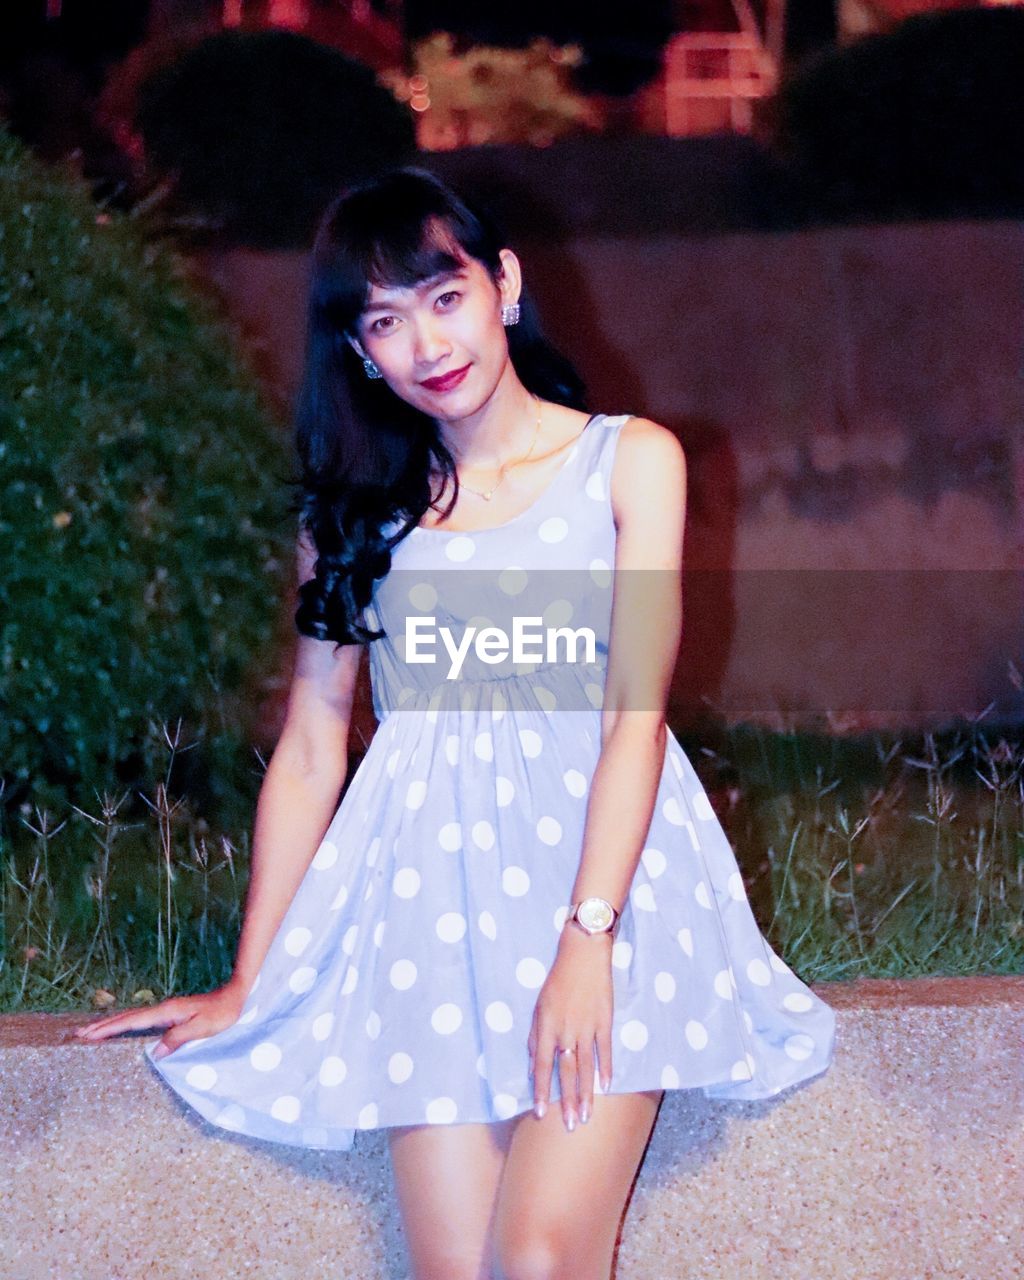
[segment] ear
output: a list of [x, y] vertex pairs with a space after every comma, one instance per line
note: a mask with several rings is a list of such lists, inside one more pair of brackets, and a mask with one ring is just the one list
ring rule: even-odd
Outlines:
[[501, 262], [501, 270], [496, 280], [502, 305], [511, 304], [519, 301], [522, 288], [522, 272], [519, 260], [515, 253], [509, 249], [502, 249], [499, 255]]
[[358, 342], [355, 338], [346, 335], [346, 339], [353, 348], [360, 359], [366, 359], [366, 355]]

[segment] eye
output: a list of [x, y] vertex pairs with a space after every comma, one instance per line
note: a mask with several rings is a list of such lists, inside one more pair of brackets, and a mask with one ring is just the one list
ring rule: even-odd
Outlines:
[[456, 290], [450, 290], [438, 296], [437, 302], [442, 303], [447, 299], [456, 299], [462, 296], [460, 292]]
[[395, 320], [395, 316], [386, 315], [380, 317], [371, 323], [370, 328], [371, 332], [379, 333], [388, 331], [392, 327], [384, 322]]

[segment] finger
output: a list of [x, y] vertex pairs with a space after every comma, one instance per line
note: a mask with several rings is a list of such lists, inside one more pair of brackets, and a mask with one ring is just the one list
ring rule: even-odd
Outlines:
[[598, 1028], [596, 1040], [599, 1063], [599, 1075], [602, 1090], [607, 1093], [610, 1088], [612, 1076], [612, 1035], [611, 1022], [610, 1018]]
[[154, 1049], [154, 1058], [163, 1058], [185, 1043], [202, 1037], [204, 1033], [202, 1024], [197, 1017], [193, 1017], [182, 1023], [176, 1025], [164, 1034]]
[[579, 1050], [574, 1040], [571, 1040], [564, 1046], [577, 1052], [559, 1053], [558, 1062], [563, 1118], [567, 1128], [570, 1132], [575, 1128], [578, 1115], [579, 1104], [577, 1083]]
[[100, 1040], [125, 1031], [138, 1029], [156, 1024], [151, 1009], [142, 1009], [135, 1011], [128, 1011], [108, 1017], [76, 1030], [75, 1034], [83, 1039]]
[[527, 1043], [529, 1063], [528, 1072], [531, 1077], [534, 1075], [534, 1059], [536, 1048], [537, 1035], [536, 1034], [536, 1013], [532, 1021]]
[[588, 1122], [593, 1113], [593, 1096], [595, 1071], [594, 1066], [594, 1036], [587, 1039], [585, 1048], [581, 1046], [578, 1055], [579, 1120], [584, 1123]]
[[143, 1029], [155, 1026], [172, 1025], [188, 1015], [188, 1011], [175, 1003], [163, 1002], [159, 1005], [124, 1011], [104, 1018], [77, 1029], [75, 1034], [86, 1039], [100, 1039], [129, 1030]]
[[554, 1050], [554, 1033], [539, 1030], [536, 1044], [534, 1082], [535, 1111], [538, 1117], [544, 1116], [550, 1099], [550, 1088], [553, 1068]]
[[82, 1025], [75, 1029], [74, 1034], [79, 1036], [91, 1034], [100, 1029], [122, 1019], [127, 1011], [121, 1011], [116, 1014], [107, 1015], [103, 1017]]
[[98, 1028], [108, 1023], [111, 1019], [104, 1019], [94, 1022], [81, 1025], [73, 1030], [73, 1035], [80, 1038], [93, 1036]]

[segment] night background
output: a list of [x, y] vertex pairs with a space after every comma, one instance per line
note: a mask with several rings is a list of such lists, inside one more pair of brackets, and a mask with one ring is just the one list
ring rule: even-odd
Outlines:
[[[56, 1020], [207, 990], [230, 974], [249, 866], [254, 807], [284, 721], [295, 650], [295, 519], [289, 508], [294, 416], [306, 352], [310, 247], [325, 206], [343, 188], [394, 164], [415, 163], [473, 191], [504, 226], [549, 335], [582, 374], [594, 412], [650, 416], [684, 444], [688, 467], [683, 638], [667, 712], [734, 847], [752, 910], [780, 956], [848, 1011], [849, 1065], [817, 1112], [808, 1103], [782, 1184], [771, 1182], [782, 1138], [738, 1152], [743, 1204], [719, 1199], [727, 1179], [656, 1165], [675, 1199], [664, 1238], [645, 1220], [654, 1276], [663, 1277], [662, 1239], [731, 1280], [930, 1275], [968, 1280], [1021, 1274], [1018, 1186], [1024, 935], [1024, 4], [915, 0], [636, 0], [628, 5], [334, 0], [8, 1], [0, 15], [0, 1002], [0, 1091], [13, 1111], [5, 1138], [25, 1241], [37, 1234], [54, 1273], [94, 1280], [231, 1271], [218, 1243], [246, 1232], [244, 1215], [183, 1239], [175, 1196], [221, 1175], [226, 1213], [243, 1215], [233, 1146], [217, 1161], [146, 1111], [114, 1110], [127, 1175], [79, 1196], [79, 1133], [107, 1135], [104, 1099], [133, 1100], [69, 1051]], [[363, 1231], [380, 1189], [317, 1176], [339, 1227], [318, 1255], [287, 1186], [267, 1161], [244, 1183], [270, 1275], [376, 1274], [367, 1258], [392, 1228], [386, 1215]], [[746, 1211], [779, 1232], [755, 1258], [705, 1234]], [[351, 779], [376, 728], [364, 662], [349, 741]], [[148, 1232], [144, 1245], [121, 1231], [129, 1191]], [[729, 1153], [727, 1126], [713, 1118], [702, 1136]], [[693, 1155], [688, 1115], [672, 1148]]]

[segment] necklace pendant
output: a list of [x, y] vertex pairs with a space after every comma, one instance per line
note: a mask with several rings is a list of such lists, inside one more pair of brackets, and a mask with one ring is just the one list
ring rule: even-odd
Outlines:
[[487, 492], [483, 492], [481, 495], [485, 500], [490, 501], [494, 490]]

